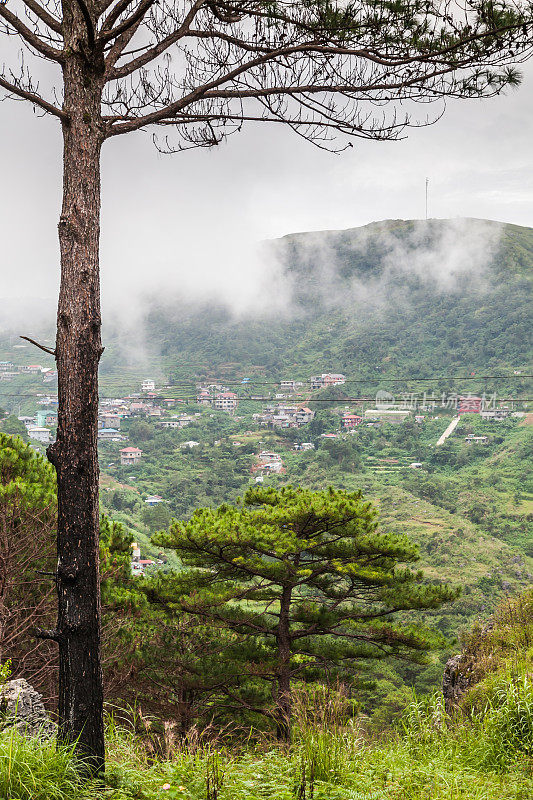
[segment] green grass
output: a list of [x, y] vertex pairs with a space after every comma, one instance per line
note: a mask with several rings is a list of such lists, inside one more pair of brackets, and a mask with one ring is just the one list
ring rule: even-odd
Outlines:
[[451, 720], [445, 714], [440, 697], [411, 703], [396, 730], [381, 742], [369, 740], [357, 723], [339, 723], [327, 718], [298, 726], [290, 749], [264, 743], [235, 750], [213, 746], [178, 748], [166, 759], [154, 756], [134, 731], [109, 724], [106, 780], [80, 786], [76, 764], [68, 750], [55, 748], [54, 744], [27, 740], [8, 730], [0, 734], [0, 797], [4, 800], [65, 800], [76, 797], [85, 800], [305, 800], [526, 800], [533, 795], [533, 691], [531, 679], [524, 675], [520, 680], [503, 681], [483, 710]]
[[0, 799], [7, 800], [74, 800], [83, 796], [80, 787], [79, 772], [71, 749], [57, 747], [53, 741], [44, 742], [19, 735], [13, 727], [0, 732]]
[[123, 739], [116, 753], [110, 748], [107, 796], [116, 800], [168, 798], [190, 800], [322, 800], [513, 800], [525, 800], [533, 794], [532, 762], [527, 738], [515, 737], [516, 731], [531, 732], [531, 709], [525, 699], [506, 695], [500, 703], [471, 721], [463, 720], [460, 725], [450, 726], [439, 699], [428, 702], [416, 701], [410, 706], [401, 731], [382, 743], [365, 742], [358, 728], [307, 729], [299, 733], [289, 751], [278, 748], [250, 748], [239, 754], [207, 748], [193, 753], [180, 751], [169, 761], [148, 766], [142, 759], [132, 737], [128, 749]]

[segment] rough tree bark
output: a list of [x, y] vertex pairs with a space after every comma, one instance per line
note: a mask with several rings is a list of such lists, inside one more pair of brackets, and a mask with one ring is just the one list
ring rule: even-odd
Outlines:
[[64, 28], [70, 32], [71, 42], [65, 42], [68, 55], [63, 66], [64, 88], [64, 107], [69, 119], [63, 122], [63, 203], [58, 227], [61, 257], [61, 279], [57, 321], [56, 355], [59, 399], [57, 441], [48, 449], [48, 457], [57, 470], [58, 494], [57, 581], [58, 603], [58, 625], [55, 633], [59, 648], [59, 703], [60, 737], [63, 742], [78, 742], [78, 748], [88, 760], [92, 772], [104, 767], [103, 686], [100, 651], [99, 524], [97, 430], [98, 398], [98, 367], [102, 350], [99, 276], [100, 152], [104, 137], [101, 115], [103, 64], [83, 53], [83, 18], [74, 19]]
[[291, 644], [289, 615], [292, 593], [292, 587], [284, 587], [281, 597], [277, 639], [278, 649], [278, 671], [276, 701], [276, 736], [279, 741], [288, 742], [290, 737], [291, 699], [290, 674]]

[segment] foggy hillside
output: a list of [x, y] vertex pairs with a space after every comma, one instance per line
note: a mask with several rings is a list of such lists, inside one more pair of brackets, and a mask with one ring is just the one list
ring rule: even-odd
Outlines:
[[[386, 221], [351, 230], [289, 235], [268, 245], [271, 265], [263, 307], [247, 315], [236, 316], [226, 304], [211, 302], [202, 304], [172, 297], [156, 298], [145, 320], [146, 342], [155, 359], [159, 355], [165, 370], [178, 379], [194, 375], [264, 375], [272, 379], [289, 375], [299, 378], [325, 370], [341, 371], [359, 378], [393, 375], [421, 376], [479, 371], [521, 370], [527, 362], [530, 321], [530, 290], [533, 261], [533, 229], [478, 220], [432, 221]], [[268, 297], [284, 295], [283, 311], [273, 310]]]
[[[104, 341], [106, 348], [101, 365], [102, 381], [126, 382], [145, 372], [159, 379], [179, 382], [205, 377], [306, 378], [315, 372], [338, 371], [375, 385], [379, 379], [394, 376], [418, 377], [461, 374], [507, 374], [526, 369], [531, 323], [530, 301], [533, 260], [533, 229], [486, 220], [384, 221], [349, 230], [297, 233], [262, 244], [263, 275], [253, 293], [259, 298], [244, 310], [233, 305], [230, 280], [225, 294], [213, 294], [207, 285], [201, 302], [173, 275], [164, 287], [155, 285], [152, 293], [133, 298], [126, 287], [123, 300], [104, 311]], [[52, 299], [1, 303], [0, 326], [6, 356], [19, 333], [53, 342], [55, 315]], [[515, 392], [525, 388], [518, 375], [504, 387]], [[35, 358], [30, 347], [17, 352]]]

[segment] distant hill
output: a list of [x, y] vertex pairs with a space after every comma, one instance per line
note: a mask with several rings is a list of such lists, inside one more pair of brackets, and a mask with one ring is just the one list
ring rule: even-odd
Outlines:
[[[276, 382], [283, 378], [305, 379], [323, 371], [343, 372], [352, 380], [363, 381], [351, 387], [361, 394], [392, 386], [387, 378], [512, 374], [512, 380], [454, 384], [443, 377], [439, 383], [401, 383], [401, 391], [430, 388], [442, 392], [460, 388], [468, 391], [497, 390], [500, 396], [528, 394], [527, 384], [515, 372], [527, 372], [530, 358], [531, 288], [533, 269], [533, 228], [480, 220], [459, 219], [422, 221], [390, 220], [346, 230], [291, 234], [267, 244], [266, 291], [262, 310], [236, 318], [227, 306], [210, 302], [200, 303], [175, 295], [145, 298], [144, 322], [125, 333], [111, 313], [104, 318], [105, 351], [101, 366], [102, 389], [112, 391], [129, 391], [146, 372], [161, 384], [169, 377], [192, 394], [196, 378], [251, 378], [250, 382]], [[0, 360], [31, 356], [31, 349], [13, 350], [16, 334], [28, 332], [20, 322], [11, 331], [6, 310], [0, 320]], [[49, 303], [43, 303], [39, 313], [27, 313], [23, 302], [14, 304], [18, 314], [32, 321], [32, 334], [53, 338], [53, 331], [39, 329], [45, 306], [49, 322], [54, 316]], [[284, 313], [271, 311], [272, 299], [282, 297]]]
[[[170, 373], [176, 381], [190, 376], [261, 376], [275, 380], [285, 377], [305, 378], [318, 371], [342, 372], [355, 379], [368, 379], [367, 389], [388, 376], [426, 376], [512, 373], [516, 370], [527, 371], [531, 309], [531, 280], [533, 269], [533, 229], [488, 221], [472, 220], [386, 221], [348, 230], [292, 234], [270, 244], [273, 265], [272, 280], [288, 298], [288, 311], [282, 315], [264, 315], [237, 319], [225, 307], [165, 301], [152, 308], [147, 317], [148, 345], [162, 357], [165, 373]], [[517, 392], [525, 388], [519, 376], [496, 388]]]

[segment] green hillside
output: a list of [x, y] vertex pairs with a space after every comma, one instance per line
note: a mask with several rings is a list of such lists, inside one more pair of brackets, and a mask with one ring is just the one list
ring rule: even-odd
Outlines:
[[[529, 334], [531, 322], [530, 293], [533, 258], [533, 229], [477, 220], [433, 221], [387, 221], [345, 231], [293, 234], [271, 244], [273, 263], [281, 262], [283, 275], [271, 277], [290, 297], [290, 309], [283, 315], [235, 319], [225, 307], [166, 304], [152, 309], [147, 318], [148, 341], [176, 382], [192, 376], [246, 376], [278, 379], [288, 376], [303, 379], [316, 372], [340, 371], [352, 378], [369, 380], [360, 387], [369, 390], [390, 376], [414, 377], [527, 372]], [[527, 389], [524, 381], [519, 376], [486, 388], [520, 393]], [[436, 388], [445, 392], [450, 383], [443, 379]]]
[[[424, 389], [498, 392], [502, 396], [528, 395], [528, 383], [514, 372], [528, 372], [531, 319], [531, 287], [533, 260], [533, 228], [472, 219], [468, 220], [386, 221], [348, 230], [292, 234], [269, 243], [267, 287], [263, 309], [237, 318], [225, 304], [194, 302], [177, 294], [160, 294], [145, 298], [145, 317], [133, 333], [117, 328], [113, 317], [104, 320], [105, 351], [101, 365], [101, 388], [108, 393], [131, 391], [146, 373], [156, 377], [160, 385], [169, 378], [186, 394], [193, 394], [196, 378], [250, 378], [250, 384], [287, 378], [303, 379], [324, 371], [342, 372], [355, 381], [360, 394], [390, 387], [390, 377], [442, 377], [437, 383], [401, 383], [401, 390]], [[14, 331], [0, 331], [0, 360], [27, 361], [36, 355], [30, 346], [20, 345]], [[512, 374], [512, 379], [452, 383], [445, 376]], [[271, 311], [269, 297], [285, 297], [284, 314]], [[28, 391], [13, 380], [0, 395]], [[2, 406], [11, 410], [16, 400], [6, 396]], [[38, 334], [53, 340], [50, 330]], [[48, 367], [50, 359], [38, 357]]]

